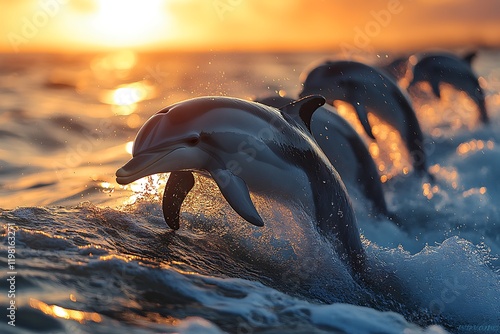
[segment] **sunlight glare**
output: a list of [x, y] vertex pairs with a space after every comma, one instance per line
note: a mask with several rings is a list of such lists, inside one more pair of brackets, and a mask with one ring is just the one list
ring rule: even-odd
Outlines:
[[91, 68], [95, 75], [103, 74], [103, 75], [108, 77], [109, 73], [114, 73], [116, 72], [121, 74], [120, 77], [126, 77], [131, 69], [136, 65], [138, 60], [137, 54], [130, 50], [122, 50], [116, 52], [110, 53], [103, 56], [96, 57], [91, 63]]
[[126, 143], [125, 147], [125, 151], [131, 155], [132, 154], [134, 142], [132, 141], [130, 141]]
[[133, 192], [128, 199], [124, 201], [124, 205], [131, 205], [143, 199], [146, 199], [156, 201], [160, 200], [161, 193], [160, 189], [164, 187], [166, 184], [171, 173], [162, 173], [160, 174], [156, 174], [150, 175], [146, 177], [141, 178], [129, 184], [121, 186], [122, 190], [123, 189], [129, 190]]
[[64, 308], [57, 305], [49, 305], [41, 301], [36, 299], [30, 298], [30, 306], [35, 309], [37, 309], [50, 316], [58, 318], [69, 319], [77, 321], [83, 324], [85, 321], [100, 322], [103, 321], [101, 317], [98, 313], [92, 312], [87, 312], [69, 309]]
[[146, 1], [130, 0], [100, 0], [98, 3], [98, 10], [95, 16], [95, 25], [99, 33], [99, 39], [111, 46], [128, 46], [145, 44], [148, 42], [153, 42], [160, 34], [164, 34], [169, 31], [166, 27], [171, 20], [168, 12], [164, 9], [164, 0], [150, 0]]
[[129, 115], [136, 111], [138, 102], [150, 99], [156, 96], [156, 90], [153, 85], [145, 81], [144, 81], [121, 85], [112, 90], [102, 90], [101, 96], [100, 98], [101, 102], [114, 106], [113, 111], [115, 114], [122, 115]]

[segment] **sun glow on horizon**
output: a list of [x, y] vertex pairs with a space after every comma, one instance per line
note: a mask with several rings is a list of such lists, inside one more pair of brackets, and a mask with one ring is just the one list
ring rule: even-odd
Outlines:
[[108, 46], [114, 46], [118, 47], [127, 46], [137, 46], [155, 42], [159, 39], [163, 39], [166, 35], [171, 34], [171, 30], [173, 17], [168, 11], [163, 0], [149, 0], [145, 1], [129, 0], [101, 0], [97, 2], [97, 11], [92, 16], [94, 31], [97, 40]]
[[233, 50], [281, 51], [292, 50], [323, 51], [333, 49], [351, 54], [376, 49], [399, 50], [414, 50], [420, 47], [495, 46], [500, 45], [497, 0], [474, 1], [467, 0], [445, 4], [454, 11], [447, 11], [441, 1], [410, 2], [400, 5], [397, 13], [387, 17], [388, 1], [377, 0], [364, 4], [360, 11], [358, 2], [338, 2], [295, 0], [282, 4], [261, 0], [246, 1], [220, 0], [209, 1], [189, 0], [28, 0], [17, 1], [0, 0], [4, 11], [0, 11], [1, 31], [5, 38], [0, 41], [0, 51], [12, 52], [55, 51], [104, 51], [126, 48], [136, 51], [169, 50]]

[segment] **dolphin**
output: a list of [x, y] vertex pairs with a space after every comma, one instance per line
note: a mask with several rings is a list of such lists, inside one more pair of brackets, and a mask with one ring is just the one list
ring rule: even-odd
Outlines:
[[[250, 193], [271, 195], [279, 199], [291, 200], [313, 215], [318, 230], [335, 245], [340, 257], [356, 272], [364, 271], [366, 257], [349, 197], [339, 175], [302, 124], [309, 124], [315, 110], [326, 102], [321, 96], [310, 96], [295, 102], [287, 113], [259, 103], [226, 97], [200, 97], [176, 103], [157, 112], [140, 129], [135, 139], [132, 152], [133, 158], [116, 172], [116, 181], [120, 184], [127, 184], [145, 176], [157, 173], [171, 172], [164, 194], [164, 214], [167, 224], [174, 229], [179, 228], [179, 211], [184, 198], [194, 184], [192, 173], [206, 173], [213, 178], [225, 199], [240, 216], [253, 225], [262, 226], [264, 222], [253, 204]], [[295, 122], [298, 117], [302, 118], [302, 123]], [[171, 202], [169, 196], [174, 196]]]
[[448, 83], [458, 90], [464, 91], [474, 102], [477, 105], [481, 122], [485, 124], [490, 123], [485, 104], [485, 96], [477, 77], [472, 70], [471, 63], [476, 54], [472, 52], [461, 58], [455, 55], [447, 53], [442, 53], [428, 54], [421, 56], [419, 60], [413, 68], [413, 78], [408, 87], [409, 89], [419, 82], [426, 81], [430, 83], [433, 93], [437, 98], [441, 98], [440, 89], [440, 83]]
[[355, 61], [329, 61], [318, 66], [308, 73], [303, 83], [303, 90], [300, 94], [301, 97], [313, 94], [320, 94], [324, 96], [328, 104], [333, 104], [334, 100], [341, 100], [351, 104], [354, 108], [365, 131], [371, 138], [375, 140], [367, 115], [368, 111], [372, 112], [395, 128], [401, 135], [412, 158], [413, 166], [416, 171], [421, 174], [426, 174], [433, 180], [432, 176], [427, 170], [427, 158], [423, 146], [423, 134], [411, 103], [393, 80], [376, 68]]
[[[333, 109], [331, 111], [322, 106], [314, 112], [309, 129], [312, 135], [341, 177], [349, 192], [349, 187], [355, 187], [361, 189], [366, 198], [372, 202], [376, 215], [383, 215], [396, 222], [399, 222], [397, 216], [388, 210], [384, 195], [380, 178], [377, 168], [364, 142], [352, 126]], [[257, 99], [255, 101], [278, 108], [283, 112], [288, 113], [289, 108], [293, 111], [295, 100], [287, 97], [273, 96]], [[302, 120], [298, 119], [296, 121], [300, 122]]]

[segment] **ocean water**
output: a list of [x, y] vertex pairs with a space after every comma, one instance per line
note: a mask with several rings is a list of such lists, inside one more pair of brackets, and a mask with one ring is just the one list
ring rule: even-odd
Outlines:
[[[0, 220], [2, 227], [0, 306], [4, 312], [0, 324], [0, 333], [435, 333], [500, 333], [500, 51], [480, 50], [473, 66], [486, 92], [491, 125], [479, 125], [475, 107], [464, 94], [444, 86], [441, 100], [435, 99], [425, 84], [410, 93], [426, 139], [425, 145], [435, 182], [415, 177], [397, 133], [375, 119], [377, 143], [365, 138], [380, 170], [387, 203], [401, 219], [401, 227], [387, 220], [373, 218], [363, 198], [351, 193], [364, 245], [373, 264], [395, 274], [402, 289], [398, 295], [384, 293], [383, 287], [359, 286], [332, 249], [309, 224], [307, 213], [271, 198], [253, 198], [267, 225], [260, 229], [242, 221], [223, 199], [211, 180], [198, 176], [196, 186], [183, 205], [180, 231], [170, 231], [164, 222], [159, 201], [167, 175], [152, 176], [123, 187], [115, 183], [115, 171], [130, 158], [131, 143], [141, 125], [158, 109], [183, 99], [206, 95], [224, 95], [250, 99], [271, 94], [296, 96], [301, 89], [299, 74], [312, 63], [325, 58], [334, 59], [340, 55], [322, 53], [236, 54], [138, 54], [128, 51], [106, 54], [60, 55], [38, 54], [0, 55]], [[338, 111], [362, 132], [348, 105], [338, 104]], [[393, 55], [375, 54], [365, 61], [372, 63], [391, 60]], [[14, 301], [16, 312], [8, 309]]]

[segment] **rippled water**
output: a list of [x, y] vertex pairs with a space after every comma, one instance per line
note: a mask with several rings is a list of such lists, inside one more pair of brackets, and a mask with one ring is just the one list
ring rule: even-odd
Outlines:
[[[492, 124], [485, 127], [478, 124], [473, 104], [462, 94], [446, 88], [441, 102], [434, 99], [426, 86], [414, 94], [414, 102], [426, 136], [431, 168], [437, 179], [435, 185], [415, 177], [395, 133], [382, 124], [377, 124], [376, 137], [390, 140], [369, 143], [370, 152], [376, 157], [390, 208], [403, 218], [402, 227], [371, 218], [361, 198], [354, 201], [364, 244], [374, 264], [396, 274], [402, 287], [400, 296], [389, 296], [380, 289], [360, 286], [350, 275], [331, 246], [318, 235], [305, 212], [270, 198], [253, 197], [267, 225], [260, 229], [243, 222], [224, 201], [211, 181], [200, 176], [182, 211], [181, 229], [174, 234], [164, 223], [158, 197], [167, 176], [151, 177], [122, 188], [114, 181], [114, 172], [130, 158], [130, 144], [142, 123], [158, 109], [179, 100], [202, 95], [225, 95], [249, 98], [275, 93], [295, 96], [300, 90], [299, 75], [308, 64], [328, 56], [324, 54], [136, 54], [129, 52], [99, 55], [0, 55], [0, 201], [3, 242], [0, 259], [2, 270], [0, 305], [5, 310], [13, 298], [9, 298], [8, 233], [15, 231], [15, 277], [16, 327], [8, 326], [6, 316], [0, 326], [2, 333], [40, 332], [63, 333], [176, 333], [260, 333], [341, 333], [402, 333], [483, 332], [500, 333], [500, 213], [499, 204], [500, 154], [500, 71], [498, 51], [481, 50], [473, 66], [485, 85]], [[359, 128], [346, 105], [338, 105], [339, 111]]]

